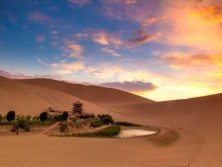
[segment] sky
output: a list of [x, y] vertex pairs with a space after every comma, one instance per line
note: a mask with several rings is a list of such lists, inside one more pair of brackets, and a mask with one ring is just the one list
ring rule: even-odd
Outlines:
[[0, 73], [13, 78], [50, 78], [74, 82], [92, 84], [119, 89], [130, 92], [158, 101], [195, 97], [218, 93], [222, 93], [222, 0], [53, 0], [0, 0]]

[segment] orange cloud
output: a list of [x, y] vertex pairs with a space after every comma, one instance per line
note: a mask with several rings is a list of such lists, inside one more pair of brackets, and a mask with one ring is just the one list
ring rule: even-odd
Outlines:
[[129, 4], [127, 5], [132, 4], [134, 4], [138, 1], [136, 0], [125, 0], [125, 4]]
[[102, 32], [94, 33], [92, 36], [93, 41], [102, 45], [108, 45], [109, 44], [108, 37], [108, 36], [105, 32], [101, 31]]
[[144, 26], [150, 25], [151, 24], [157, 21], [158, 20], [154, 17], [150, 17], [152, 18], [146, 18], [143, 23]]
[[93, 41], [102, 45], [111, 45], [109, 44], [113, 45], [117, 47], [123, 44], [123, 41], [120, 39], [119, 39], [117, 35], [107, 33], [107, 32], [100, 30], [100, 31], [93, 33], [92, 36]]
[[64, 51], [64, 53], [69, 55], [69, 57], [74, 58], [79, 57], [82, 53], [84, 50], [84, 48], [75, 42], [73, 41], [66, 40], [65, 42], [65, 46], [60, 48]]
[[222, 3], [220, 4], [215, 4], [208, 6], [200, 7], [195, 10], [191, 15], [191, 16], [199, 18], [202, 22], [211, 24], [214, 23], [212, 24], [217, 24], [222, 22]]
[[159, 40], [160, 43], [165, 43], [173, 45], [178, 45], [190, 47], [196, 49], [210, 52], [214, 52], [214, 53], [222, 51], [222, 30], [220, 22], [221, 22], [221, 8], [221, 4], [213, 5], [206, 5], [205, 3], [201, 3], [201, 7], [195, 6], [194, 2], [188, 1], [182, 3], [181, 1], [170, 1], [166, 4], [163, 12], [166, 18], [166, 19], [162, 21], [168, 28], [164, 27], [160, 27], [160, 30], [163, 34]]
[[213, 55], [207, 54], [196, 54], [178, 53], [169, 53], [161, 56], [162, 59], [172, 67], [175, 68], [184, 68], [198, 66], [215, 65], [217, 60], [214, 59]]
[[55, 70], [56, 73], [63, 74], [68, 74], [80, 71], [80, 70], [84, 70], [85, 68], [85, 66], [83, 62], [79, 61], [80, 62], [67, 63], [63, 62], [59, 63], [55, 63], [51, 65]]

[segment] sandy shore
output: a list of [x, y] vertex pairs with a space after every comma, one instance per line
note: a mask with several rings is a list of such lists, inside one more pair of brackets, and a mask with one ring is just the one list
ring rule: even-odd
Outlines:
[[181, 139], [169, 146], [156, 146], [146, 138], [124, 139], [110, 139], [88, 138], [76, 138], [54, 137], [49, 137], [42, 135], [37, 135], [27, 136], [23, 135], [15, 136], [5, 136], [1, 137], [0, 148], [1, 146], [0, 157], [0, 161], [1, 167], [17, 166], [26, 167], [46, 167], [50, 166], [59, 167], [63, 166], [70, 167], [76, 166], [87, 167], [120, 167], [134, 167], [138, 166], [145, 167], [149, 166], [168, 167], [176, 166], [179, 167], [185, 166], [195, 155], [201, 146], [201, 137], [194, 135], [190, 135], [190, 132], [181, 131]]

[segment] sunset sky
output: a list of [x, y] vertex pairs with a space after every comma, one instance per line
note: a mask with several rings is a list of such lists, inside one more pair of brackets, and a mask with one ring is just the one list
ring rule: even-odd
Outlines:
[[138, 94], [157, 101], [186, 98], [212, 94], [222, 92], [222, 0], [53, 0], [29, 0], [0, 0], [0, 71], [15, 78], [46, 77], [75, 82], [96, 84], [103, 86], [116, 88]]

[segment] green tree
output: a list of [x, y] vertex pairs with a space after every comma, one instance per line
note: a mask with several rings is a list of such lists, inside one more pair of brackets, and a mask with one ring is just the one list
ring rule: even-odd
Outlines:
[[67, 111], [64, 111], [62, 115], [62, 120], [67, 120], [69, 115]]
[[112, 116], [111, 116], [107, 114], [102, 114], [104, 115], [98, 115], [98, 118], [100, 118], [100, 120], [104, 122], [104, 123], [108, 125], [109, 123], [113, 124], [114, 121], [113, 120]]
[[15, 118], [15, 111], [9, 111], [6, 116], [6, 119], [10, 122], [14, 120]]
[[39, 117], [41, 121], [44, 121], [48, 119], [48, 115], [47, 112], [42, 112]]

